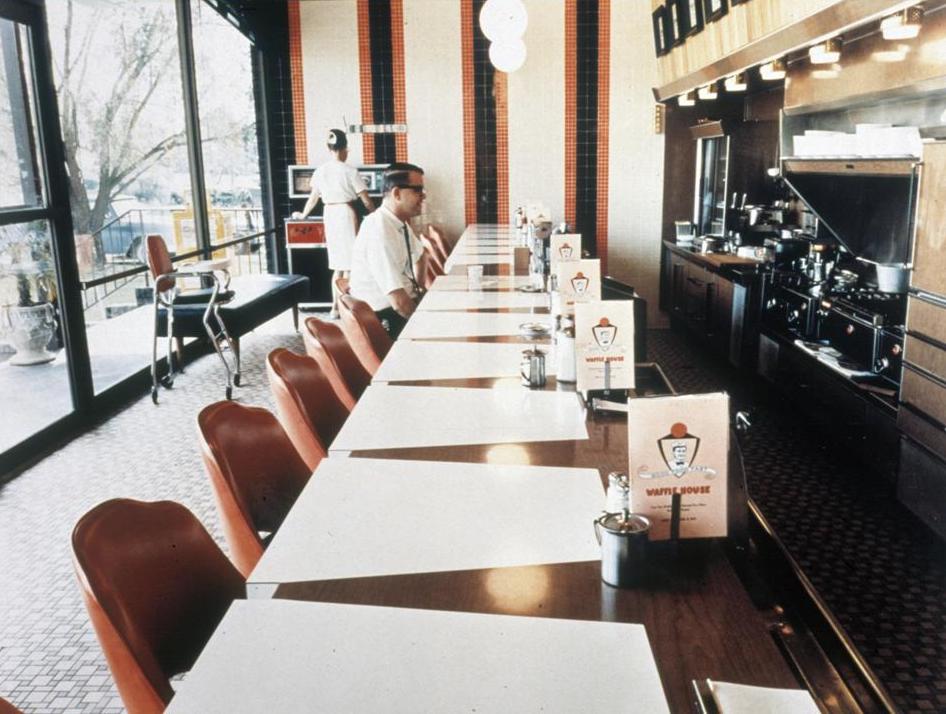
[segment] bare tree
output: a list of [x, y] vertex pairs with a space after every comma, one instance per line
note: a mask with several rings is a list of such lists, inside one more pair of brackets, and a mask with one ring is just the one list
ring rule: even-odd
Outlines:
[[[167, 130], [166, 115], [153, 103], [156, 93], [176, 58], [175, 21], [172, 14], [144, 3], [103, 4], [94, 9], [95, 14], [82, 31], [78, 31], [73, 0], [67, 0], [63, 50], [57, 88], [60, 106], [74, 224], [77, 233], [92, 233], [103, 225], [111, 199], [174, 150], [186, 144], [184, 129]], [[98, 157], [95, 199], [90, 198], [80, 159], [82, 150], [91, 151]], [[113, 55], [102, 57], [96, 34], [103, 29], [111, 34]], [[117, 79], [102, 92], [101, 62], [117, 67]], [[121, 14], [120, 23], [110, 16], [117, 12]]]

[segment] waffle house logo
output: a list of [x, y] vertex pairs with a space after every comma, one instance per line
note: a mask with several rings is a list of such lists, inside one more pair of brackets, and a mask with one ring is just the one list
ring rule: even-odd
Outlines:
[[571, 280], [570, 282], [575, 295], [583, 295], [588, 289], [590, 281], [580, 270]]
[[714, 478], [717, 472], [714, 468], [694, 464], [700, 445], [700, 438], [689, 433], [688, 428], [683, 422], [677, 422], [672, 425], [668, 434], [657, 441], [659, 452], [667, 469], [658, 471], [651, 471], [645, 466], [641, 468], [638, 475], [643, 478], [653, 479], [671, 476], [681, 478], [689, 474], [701, 473], [708, 479]]
[[592, 328], [592, 333], [595, 341], [602, 350], [608, 351], [615, 342], [617, 331], [617, 326], [611, 324], [607, 316], [600, 319], [599, 323]]

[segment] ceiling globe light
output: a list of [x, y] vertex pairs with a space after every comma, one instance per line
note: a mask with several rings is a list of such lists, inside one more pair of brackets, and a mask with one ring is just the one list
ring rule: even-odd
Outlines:
[[699, 89], [697, 94], [699, 99], [704, 101], [715, 100], [718, 95], [715, 83], [707, 85]]
[[786, 73], [786, 65], [784, 59], [779, 58], [764, 64], [760, 67], [760, 75], [763, 80], [768, 81], [773, 81], [784, 80]]
[[692, 91], [687, 92], [678, 96], [678, 106], [683, 107], [691, 107], [695, 105], [696, 101], [696, 94]]
[[513, 72], [519, 69], [523, 64], [526, 58], [527, 54], [525, 43], [520, 39], [517, 39], [508, 41], [491, 43], [489, 49], [489, 57], [490, 61], [497, 70], [507, 73]]
[[507, 42], [521, 38], [524, 34], [528, 24], [528, 16], [527, 11], [521, 0], [486, 0], [480, 11], [479, 18], [480, 27], [484, 35], [492, 42]]
[[821, 44], [813, 46], [809, 49], [809, 57], [812, 64], [832, 64], [836, 63], [840, 60], [841, 50], [841, 38], [833, 38]]
[[741, 72], [725, 78], [724, 85], [727, 92], [741, 92], [747, 90], [747, 78], [745, 72]]
[[880, 25], [883, 37], [887, 40], [903, 40], [916, 38], [920, 30], [924, 11], [922, 6], [917, 5], [905, 9], [882, 20]]

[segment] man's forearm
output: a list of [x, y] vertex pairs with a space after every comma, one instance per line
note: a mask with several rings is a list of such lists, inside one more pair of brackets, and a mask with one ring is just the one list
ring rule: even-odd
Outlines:
[[408, 318], [414, 311], [417, 306], [405, 289], [397, 289], [387, 294], [389, 302], [396, 312], [404, 318]]

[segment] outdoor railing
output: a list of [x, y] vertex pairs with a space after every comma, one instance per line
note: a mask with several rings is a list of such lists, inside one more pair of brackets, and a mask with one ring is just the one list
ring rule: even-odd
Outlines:
[[[140, 260], [129, 258], [111, 260], [93, 270], [83, 270], [80, 278], [86, 325], [98, 322], [151, 302], [152, 281], [147, 265]], [[267, 273], [267, 237], [273, 232], [271, 228], [213, 243], [211, 248], [213, 257], [227, 257], [231, 260], [229, 269], [232, 276]], [[172, 262], [178, 262], [202, 259], [204, 255], [201, 250], [195, 249], [173, 255]]]

